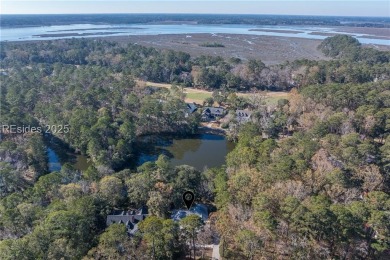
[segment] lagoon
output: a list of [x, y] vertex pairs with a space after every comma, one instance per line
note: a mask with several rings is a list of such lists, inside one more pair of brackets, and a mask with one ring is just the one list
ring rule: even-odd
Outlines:
[[146, 136], [139, 140], [136, 145], [140, 151], [136, 156], [136, 161], [137, 167], [148, 161], [156, 161], [159, 155], [163, 154], [169, 157], [172, 166], [184, 165], [190, 165], [201, 171], [205, 168], [219, 167], [225, 164], [225, 158], [228, 153], [234, 149], [235, 143], [228, 141], [224, 135], [208, 134], [199, 134], [186, 137], [156, 136]]
[[[219, 167], [225, 164], [225, 158], [228, 153], [234, 149], [235, 143], [228, 141], [224, 135], [210, 134], [197, 134], [184, 137], [178, 137], [166, 135], [157, 136], [155, 135], [140, 137], [134, 145], [136, 153], [129, 161], [128, 166], [132, 168], [137, 167], [146, 162], [155, 162], [161, 154], [167, 155], [172, 166], [184, 165], [190, 165], [201, 171], [206, 168]], [[74, 153], [67, 149], [51, 142], [47, 149], [49, 164], [49, 171], [59, 171], [64, 163], [70, 163], [77, 170], [84, 171], [92, 164], [87, 156]]]

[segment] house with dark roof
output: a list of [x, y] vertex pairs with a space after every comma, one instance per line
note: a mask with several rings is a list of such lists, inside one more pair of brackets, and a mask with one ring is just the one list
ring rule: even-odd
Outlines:
[[225, 109], [221, 107], [204, 107], [202, 114], [201, 120], [204, 121], [210, 121], [214, 120], [218, 117], [220, 118], [224, 116], [225, 114]]
[[252, 112], [248, 110], [236, 110], [236, 118], [238, 123], [245, 123], [250, 121], [251, 119]]
[[196, 104], [194, 103], [186, 103], [186, 108], [185, 117], [187, 117], [195, 112], [198, 108]]
[[138, 228], [138, 223], [143, 220], [148, 216], [148, 212], [146, 207], [141, 208], [137, 210], [119, 211], [113, 211], [112, 214], [107, 216], [106, 223], [107, 226], [117, 223], [120, 224], [124, 224], [126, 227], [129, 235], [133, 235], [137, 232]]

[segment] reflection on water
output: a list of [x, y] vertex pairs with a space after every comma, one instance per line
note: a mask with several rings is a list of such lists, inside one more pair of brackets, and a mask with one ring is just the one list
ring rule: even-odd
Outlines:
[[81, 171], [87, 170], [90, 165], [92, 165], [92, 164], [88, 157], [84, 155], [76, 155], [76, 161], [73, 165], [75, 169], [77, 169]]
[[172, 154], [173, 159], [178, 160], [183, 160], [186, 154], [191, 153], [196, 153], [200, 148], [202, 144], [203, 140], [204, 139], [190, 139], [188, 138], [184, 139], [174, 139], [171, 145], [165, 148]]
[[209, 134], [201, 134], [183, 138], [175, 138], [167, 136], [148, 136], [140, 139], [137, 145], [141, 150], [137, 157], [137, 166], [141, 165], [145, 162], [150, 161], [156, 161], [160, 154], [164, 154], [170, 158], [171, 164], [175, 166], [184, 164], [192, 166], [202, 171], [205, 167], [211, 168], [220, 166], [224, 164], [226, 155], [234, 148], [235, 144], [226, 140], [225, 136]]
[[[235, 144], [227, 140], [225, 136], [210, 134], [201, 134], [199, 135], [193, 135], [189, 137], [180, 138], [169, 136], [145, 136], [139, 139], [135, 145], [135, 150], [140, 152], [136, 156], [136, 165], [132, 166], [139, 166], [148, 161], [156, 161], [159, 155], [163, 154], [169, 157], [173, 166], [183, 165], [184, 164], [192, 166], [202, 171], [205, 167], [209, 168], [222, 166], [225, 162], [225, 158], [228, 153], [234, 149]], [[87, 156], [73, 153], [70, 149], [66, 147], [59, 141], [53, 139], [47, 142], [47, 149], [49, 161], [49, 172], [61, 170], [61, 165], [68, 163], [72, 164], [75, 169], [83, 171], [87, 169], [92, 164], [89, 160]]]
[[50, 172], [56, 171], [60, 171], [61, 169], [61, 164], [57, 155], [52, 148], [47, 148], [48, 162], [48, 168]]
[[56, 171], [60, 171], [62, 164], [69, 163], [77, 170], [83, 171], [93, 164], [89, 161], [87, 156], [79, 154], [73, 152], [72, 149], [63, 142], [58, 138], [54, 136], [45, 136], [45, 142], [47, 147], [48, 163], [48, 167], [50, 172]]
[[[69, 163], [77, 170], [83, 171], [87, 170], [90, 165], [92, 165], [87, 156], [79, 154], [73, 154], [69, 152], [65, 152], [65, 157], [63, 153], [56, 150], [56, 151], [49, 147], [47, 147], [48, 161], [48, 167], [50, 172], [56, 171], [60, 171], [63, 164], [68, 163]], [[62, 156], [57, 155], [62, 153]]]

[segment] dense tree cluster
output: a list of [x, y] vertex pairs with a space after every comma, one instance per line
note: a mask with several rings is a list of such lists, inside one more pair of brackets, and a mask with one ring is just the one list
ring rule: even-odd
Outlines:
[[[137, 87], [132, 77], [126, 74], [117, 75], [107, 68], [95, 65], [82, 65], [78, 67], [61, 63], [49, 64], [38, 63], [32, 67], [15, 68], [2, 77], [2, 91], [1, 95], [2, 115], [2, 125], [30, 126], [41, 127], [43, 132], [47, 131], [46, 125], [69, 126], [69, 131], [64, 130], [52, 132], [75, 149], [90, 156], [95, 163], [116, 169], [120, 168], [132, 154], [132, 144], [136, 136], [144, 134], [165, 132], [186, 133], [193, 131], [197, 124], [197, 118], [192, 116], [185, 117], [185, 105], [182, 92], [174, 89], [170, 92], [164, 89], [157, 91], [147, 88]], [[5, 138], [20, 135], [11, 133], [5, 133]]]
[[[259, 60], [244, 61], [207, 56], [193, 58], [182, 52], [162, 51], [135, 45], [125, 45], [97, 40], [64, 40], [35, 43], [5, 43], [1, 55], [1, 124], [37, 127], [48, 125], [69, 125], [69, 131], [60, 132], [20, 134], [2, 130], [0, 149], [0, 259], [177, 259], [199, 255], [198, 243], [210, 243], [211, 236], [198, 217], [190, 216], [177, 223], [169, 219], [172, 210], [181, 207], [183, 191], [192, 190], [197, 194], [196, 200], [213, 204], [218, 208], [211, 223], [219, 231], [221, 255], [228, 259], [255, 259], [266, 258], [295, 259], [384, 259], [390, 250], [390, 186], [390, 107], [389, 54], [360, 46], [355, 40], [343, 36], [327, 39], [321, 47], [334, 59], [327, 61], [300, 61], [269, 67]], [[192, 133], [198, 126], [198, 116], [186, 116], [183, 90], [175, 85], [170, 89], [154, 89], [135, 82], [135, 78], [193, 86], [215, 90], [212, 97], [206, 103], [216, 102], [227, 105], [231, 111], [247, 108], [252, 112], [251, 122], [239, 123], [230, 112], [229, 136], [238, 142], [236, 148], [226, 157], [226, 167], [199, 171], [189, 166], [172, 167], [165, 156], [160, 156], [155, 163], [148, 162], [134, 170], [124, 169], [132, 158], [134, 140], [140, 135], [170, 132], [182, 134]], [[92, 158], [92, 166], [82, 173], [65, 164], [60, 171], [48, 172], [46, 144], [49, 135]], [[151, 216], [140, 223], [138, 234], [130, 239], [123, 225], [116, 224], [106, 227], [106, 216], [114, 209], [136, 208], [147, 205]], [[279, 100], [274, 107], [266, 103], [263, 95], [254, 90], [263, 88], [288, 89], [295, 86], [288, 100]], [[233, 90], [253, 90], [253, 94], [245, 100]]]
[[[181, 230], [178, 223], [168, 219], [170, 211], [174, 208], [180, 208], [182, 204], [181, 197], [184, 190], [192, 190], [198, 194], [197, 201], [205, 201], [210, 198], [211, 192], [207, 184], [209, 180], [208, 176], [188, 166], [170, 167], [167, 157], [161, 156], [156, 163], [146, 163], [135, 172], [127, 170], [114, 173], [91, 168], [83, 174], [69, 166], [63, 166], [60, 172], [53, 172], [40, 177], [35, 183], [22, 191], [18, 190], [0, 200], [0, 233], [2, 240], [0, 244], [0, 259], [37, 259], [41, 258], [50, 259], [80, 259], [84, 257], [88, 259], [118, 259], [131, 256], [140, 259], [173, 259], [189, 252], [196, 252], [195, 244], [198, 239], [198, 233], [202, 226], [202, 222], [198, 216], [190, 216], [182, 220]], [[136, 237], [130, 238], [127, 233], [124, 225], [116, 224], [111, 226], [104, 231], [106, 215], [114, 208], [132, 207], [148, 205], [151, 216], [141, 223]], [[188, 240], [189, 244], [184, 243]]]
[[99, 40], [74, 39], [70, 40], [46, 41], [40, 44], [32, 43], [7, 43], [3, 46], [1, 56], [1, 65], [5, 68], [42, 67], [48, 75], [52, 73], [53, 67], [60, 63], [64, 66], [69, 65], [76, 65], [80, 69], [79, 74], [83, 74], [84, 65], [95, 67], [113, 74], [122, 74], [149, 81], [179, 84], [208, 89], [221, 89], [225, 88], [234, 90], [247, 91], [253, 88], [273, 90], [288, 90], [292, 88], [310, 84], [337, 83], [362, 83], [388, 79], [390, 73], [389, 63], [390, 53], [360, 46], [359, 42], [353, 36], [339, 35], [325, 39], [319, 47], [326, 55], [341, 58], [336, 60], [324, 61], [299, 60], [279, 65], [267, 66], [259, 60], [242, 61], [236, 58], [225, 60], [221, 57], [205, 56], [194, 58], [184, 52], [163, 51], [132, 44], [123, 44]]
[[360, 47], [361, 45], [357, 39], [351, 36], [345, 35], [337, 35], [335, 36], [326, 38], [318, 47], [326, 56], [334, 57], [347, 55], [346, 54], [346, 53], [351, 51]]
[[[280, 138], [277, 134], [267, 139], [262, 138], [263, 128], [261, 120], [241, 126], [238, 135], [238, 146], [227, 156], [227, 168], [218, 172], [214, 180], [215, 202], [218, 207], [218, 225], [222, 238], [222, 252], [225, 257], [235, 259], [241, 254], [249, 259], [253, 256], [262, 257], [313, 259], [355, 259], [360, 258], [371, 259], [386, 258], [390, 249], [390, 218], [389, 153], [388, 144], [390, 136], [390, 81], [376, 83], [315, 85], [302, 88], [301, 94], [295, 93], [288, 102], [284, 102], [270, 117], [275, 127], [280, 120], [285, 125], [291, 124], [294, 128], [292, 136]], [[275, 128], [276, 133], [283, 133], [282, 128]], [[235, 235], [236, 230], [241, 230], [242, 234]]]
[[36, 181], [40, 176], [48, 173], [47, 164], [46, 147], [41, 136], [42, 135], [34, 134], [25, 138], [21, 137], [16, 138], [13, 140], [8, 140], [0, 142], [0, 199], [12, 193], [24, 190], [32, 182]]

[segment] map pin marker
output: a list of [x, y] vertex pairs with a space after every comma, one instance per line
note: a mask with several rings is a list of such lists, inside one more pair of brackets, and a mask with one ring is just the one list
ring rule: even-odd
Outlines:
[[190, 209], [192, 204], [193, 204], [195, 198], [194, 193], [190, 191], [187, 191], [183, 193], [183, 200], [188, 210]]

